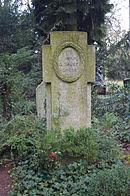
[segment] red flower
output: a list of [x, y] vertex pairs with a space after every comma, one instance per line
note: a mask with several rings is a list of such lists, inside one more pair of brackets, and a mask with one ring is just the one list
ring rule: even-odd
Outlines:
[[50, 159], [51, 157], [51, 159], [55, 157], [56, 154], [53, 152], [52, 152], [49, 157]]

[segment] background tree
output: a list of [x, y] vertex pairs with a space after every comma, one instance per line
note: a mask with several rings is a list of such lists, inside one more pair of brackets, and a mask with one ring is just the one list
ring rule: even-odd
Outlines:
[[116, 43], [118, 44], [112, 44], [109, 50], [108, 49], [107, 62], [107, 74], [108, 78], [118, 80], [122, 80], [130, 77], [130, 57], [129, 59], [130, 53], [130, 49], [129, 51], [130, 45], [130, 32], [129, 32], [125, 34], [125, 35], [121, 40]]
[[41, 68], [37, 60], [37, 55], [35, 52], [35, 37], [34, 26], [33, 13], [31, 13], [29, 9], [22, 11], [20, 10], [21, 6], [21, 1], [4, 0], [0, 5], [0, 29], [1, 27], [0, 36], [0, 42], [1, 40], [0, 49], [0, 116], [4, 117], [4, 118], [8, 119], [12, 116], [20, 113], [24, 114], [33, 109], [35, 104], [35, 89], [41, 78], [39, 73], [41, 73]]
[[0, 49], [0, 53], [5, 53], [3, 52], [10, 53], [14, 53], [18, 50], [17, 49], [24, 47], [28, 45], [31, 49], [34, 45], [35, 41], [34, 23], [34, 19], [33, 14], [29, 9], [26, 9], [23, 11], [20, 9], [22, 5], [21, 6], [21, 1], [15, 0], [5, 0], [4, 2], [0, 4], [0, 29], [1, 27], [0, 36], [0, 43], [1, 41]]
[[36, 32], [37, 30], [39, 36], [43, 36], [46, 38], [50, 31], [59, 30], [73, 30], [84, 31], [88, 32], [88, 37], [89, 43], [94, 43], [94, 41], [101, 44], [101, 40], [104, 34], [104, 26], [105, 14], [109, 12], [112, 6], [109, 2], [108, 0], [97, 0], [99, 1], [93, 0], [82, 1], [78, 0], [52, 0], [45, 1], [43, 0], [32, 0], [34, 14], [36, 22]]
[[106, 36], [102, 39], [102, 43], [103, 43], [101, 47], [97, 46], [97, 58], [98, 60], [104, 76], [105, 78], [105, 76], [109, 79], [118, 80], [122, 80], [130, 75], [129, 70], [129, 49], [130, 45], [129, 38], [129, 32], [127, 32], [124, 30], [122, 30], [120, 22], [117, 18], [115, 14], [115, 13], [119, 13], [121, 7], [113, 7], [113, 9], [111, 9], [111, 11], [106, 17], [105, 23], [106, 27]]

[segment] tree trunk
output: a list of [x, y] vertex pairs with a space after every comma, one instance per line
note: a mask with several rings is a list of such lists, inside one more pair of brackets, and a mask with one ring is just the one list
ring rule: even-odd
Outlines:
[[68, 31], [76, 31], [78, 30], [77, 25], [77, 2], [75, 0], [71, 0], [73, 1], [69, 3], [67, 1], [64, 5], [66, 12], [67, 13], [65, 18], [64, 19], [65, 29]]
[[10, 90], [6, 83], [4, 83], [3, 88], [2, 96], [3, 110], [3, 117], [7, 119], [10, 117], [9, 104], [9, 100]]
[[9, 7], [9, 0], [4, 0], [4, 7]]

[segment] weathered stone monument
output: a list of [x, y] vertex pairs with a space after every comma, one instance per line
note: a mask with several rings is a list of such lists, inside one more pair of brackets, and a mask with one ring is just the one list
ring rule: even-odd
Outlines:
[[50, 45], [43, 45], [42, 52], [43, 76], [43, 82], [37, 87], [36, 92], [37, 110], [39, 118], [46, 118], [47, 122], [47, 129], [56, 128], [60, 126], [61, 130], [66, 129], [72, 127], [76, 130], [82, 127], [91, 127], [91, 83], [95, 81], [95, 50], [93, 46], [87, 44], [87, 33], [83, 32], [52, 32], [50, 38]]

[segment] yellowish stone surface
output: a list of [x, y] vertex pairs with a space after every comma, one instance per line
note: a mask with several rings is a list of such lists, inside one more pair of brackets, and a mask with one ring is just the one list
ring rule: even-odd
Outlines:
[[46, 92], [47, 94], [46, 99], [47, 105], [46, 109], [47, 127], [49, 129], [58, 127], [62, 129], [60, 130], [67, 129], [72, 127], [76, 130], [82, 127], [91, 127], [91, 83], [95, 81], [95, 51], [94, 46], [87, 45], [87, 33], [83, 32], [51, 32], [51, 38], [50, 45], [43, 46], [42, 51], [43, 75], [43, 80], [46, 85]]

